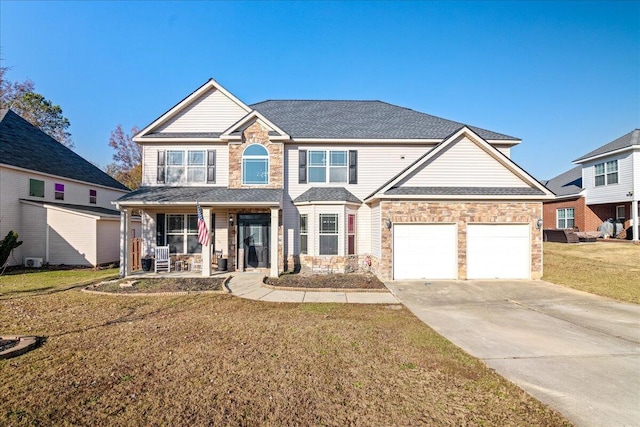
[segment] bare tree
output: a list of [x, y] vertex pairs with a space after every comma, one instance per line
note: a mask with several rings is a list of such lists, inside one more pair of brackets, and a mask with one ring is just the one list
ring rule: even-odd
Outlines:
[[109, 146], [115, 150], [113, 157], [114, 162], [107, 165], [106, 172], [111, 176], [123, 184], [131, 189], [136, 189], [140, 187], [142, 175], [142, 150], [140, 145], [131, 139], [139, 130], [137, 126], [132, 127], [130, 134], [126, 134], [119, 123], [111, 133], [109, 141]]

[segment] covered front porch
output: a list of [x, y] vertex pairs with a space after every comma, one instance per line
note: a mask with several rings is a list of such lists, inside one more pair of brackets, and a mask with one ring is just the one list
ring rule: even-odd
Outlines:
[[[281, 207], [281, 190], [263, 189], [230, 189], [218, 187], [153, 187], [139, 189], [118, 200], [116, 204], [121, 213], [120, 236], [120, 277], [143, 276], [158, 277], [165, 274], [188, 277], [205, 277], [235, 271], [263, 271], [271, 277], [277, 277], [281, 269], [282, 262], [278, 245], [282, 232], [280, 217]], [[139, 256], [149, 259], [155, 257], [157, 247], [169, 247], [170, 258], [168, 272], [156, 273], [153, 267], [148, 271], [140, 271], [132, 249], [132, 218], [136, 214], [142, 218], [142, 231], [139, 237]], [[197, 205], [200, 205], [208, 237], [203, 245], [199, 239], [198, 214]]]

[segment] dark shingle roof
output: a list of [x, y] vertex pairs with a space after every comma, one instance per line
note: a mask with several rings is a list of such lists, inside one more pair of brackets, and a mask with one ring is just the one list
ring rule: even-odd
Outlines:
[[595, 156], [604, 154], [624, 148], [640, 144], [640, 129], [636, 129], [617, 139], [594, 150], [580, 157], [573, 162], [576, 162], [588, 158]]
[[32, 203], [36, 203], [42, 205], [49, 205], [57, 207], [75, 212], [88, 214], [92, 215], [109, 216], [120, 217], [120, 211], [96, 206], [90, 206], [67, 204], [63, 203], [38, 201], [29, 199], [21, 199], [20, 200]]
[[9, 109], [1, 109], [0, 114], [0, 163], [44, 173], [122, 190], [129, 190], [129, 189], [104, 172], [34, 126]]
[[362, 203], [358, 198], [343, 187], [312, 187], [293, 200], [294, 203], [309, 202], [318, 202], [322, 201], [327, 202], [348, 202], [360, 204]]
[[545, 182], [544, 185], [557, 196], [565, 196], [578, 195], [582, 190], [582, 166], [577, 166]]
[[[367, 139], [444, 139], [465, 125], [463, 124], [379, 101], [320, 101], [298, 100], [268, 100], [250, 106], [262, 114], [294, 138]], [[495, 140], [517, 140], [517, 138], [471, 126], [467, 126], [484, 139]]]
[[395, 187], [386, 191], [384, 195], [425, 195], [444, 196], [457, 195], [484, 196], [506, 196], [516, 195], [520, 196], [537, 195], [543, 196], [545, 193], [537, 188], [527, 187]]
[[283, 190], [279, 189], [229, 189], [225, 187], [198, 187], [192, 186], [176, 187], [159, 186], [155, 187], [144, 187], [120, 197], [117, 202], [143, 202], [166, 203], [195, 203], [196, 199], [202, 204], [209, 203], [260, 203], [264, 202], [269, 203], [280, 204], [282, 198]]

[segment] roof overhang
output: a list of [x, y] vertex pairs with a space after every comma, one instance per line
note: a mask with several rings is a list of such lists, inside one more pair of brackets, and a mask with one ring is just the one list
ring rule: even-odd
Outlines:
[[252, 110], [252, 111], [233, 125], [223, 132], [220, 138], [223, 140], [242, 140], [242, 135], [232, 135], [233, 132], [244, 130], [248, 124], [255, 120], [256, 120], [264, 127], [277, 133], [279, 135], [270, 135], [268, 139], [281, 141], [290, 140], [291, 138], [288, 134], [256, 110]]
[[[384, 193], [396, 185], [415, 171], [428, 161], [438, 155], [462, 136], [465, 136], [472, 140], [476, 143], [505, 167], [533, 188], [540, 190], [543, 195], [530, 196], [524, 195], [512, 196], [504, 195], [497, 198], [516, 199], [525, 199], [540, 200], [553, 198], [554, 194], [533, 177], [521, 168], [509, 158], [467, 126], [463, 126], [443, 140], [435, 147], [426, 153], [374, 192], [364, 199], [366, 203], [377, 198], [386, 198]], [[428, 197], [433, 198], [442, 198], [442, 195], [433, 196], [411, 195], [406, 198]], [[496, 199], [497, 195], [486, 196], [489, 199]], [[459, 195], [448, 196], [456, 199], [460, 199]], [[485, 196], [469, 195], [469, 197], [479, 197], [484, 198]], [[397, 198], [399, 195], [393, 195], [388, 198]]]
[[619, 154], [632, 151], [640, 150], [640, 145], [634, 145], [626, 147], [620, 149], [611, 151], [593, 156], [581, 159], [577, 159], [572, 162], [575, 164], [582, 164]]

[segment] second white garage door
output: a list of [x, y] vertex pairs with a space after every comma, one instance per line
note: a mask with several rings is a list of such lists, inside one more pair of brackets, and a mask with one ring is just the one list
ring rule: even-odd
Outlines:
[[467, 279], [530, 279], [531, 259], [530, 250], [531, 246], [530, 237], [530, 226], [526, 224], [467, 224]]
[[393, 226], [393, 274], [395, 280], [422, 279], [456, 279], [458, 265], [457, 242], [457, 229], [455, 224], [398, 224]]

